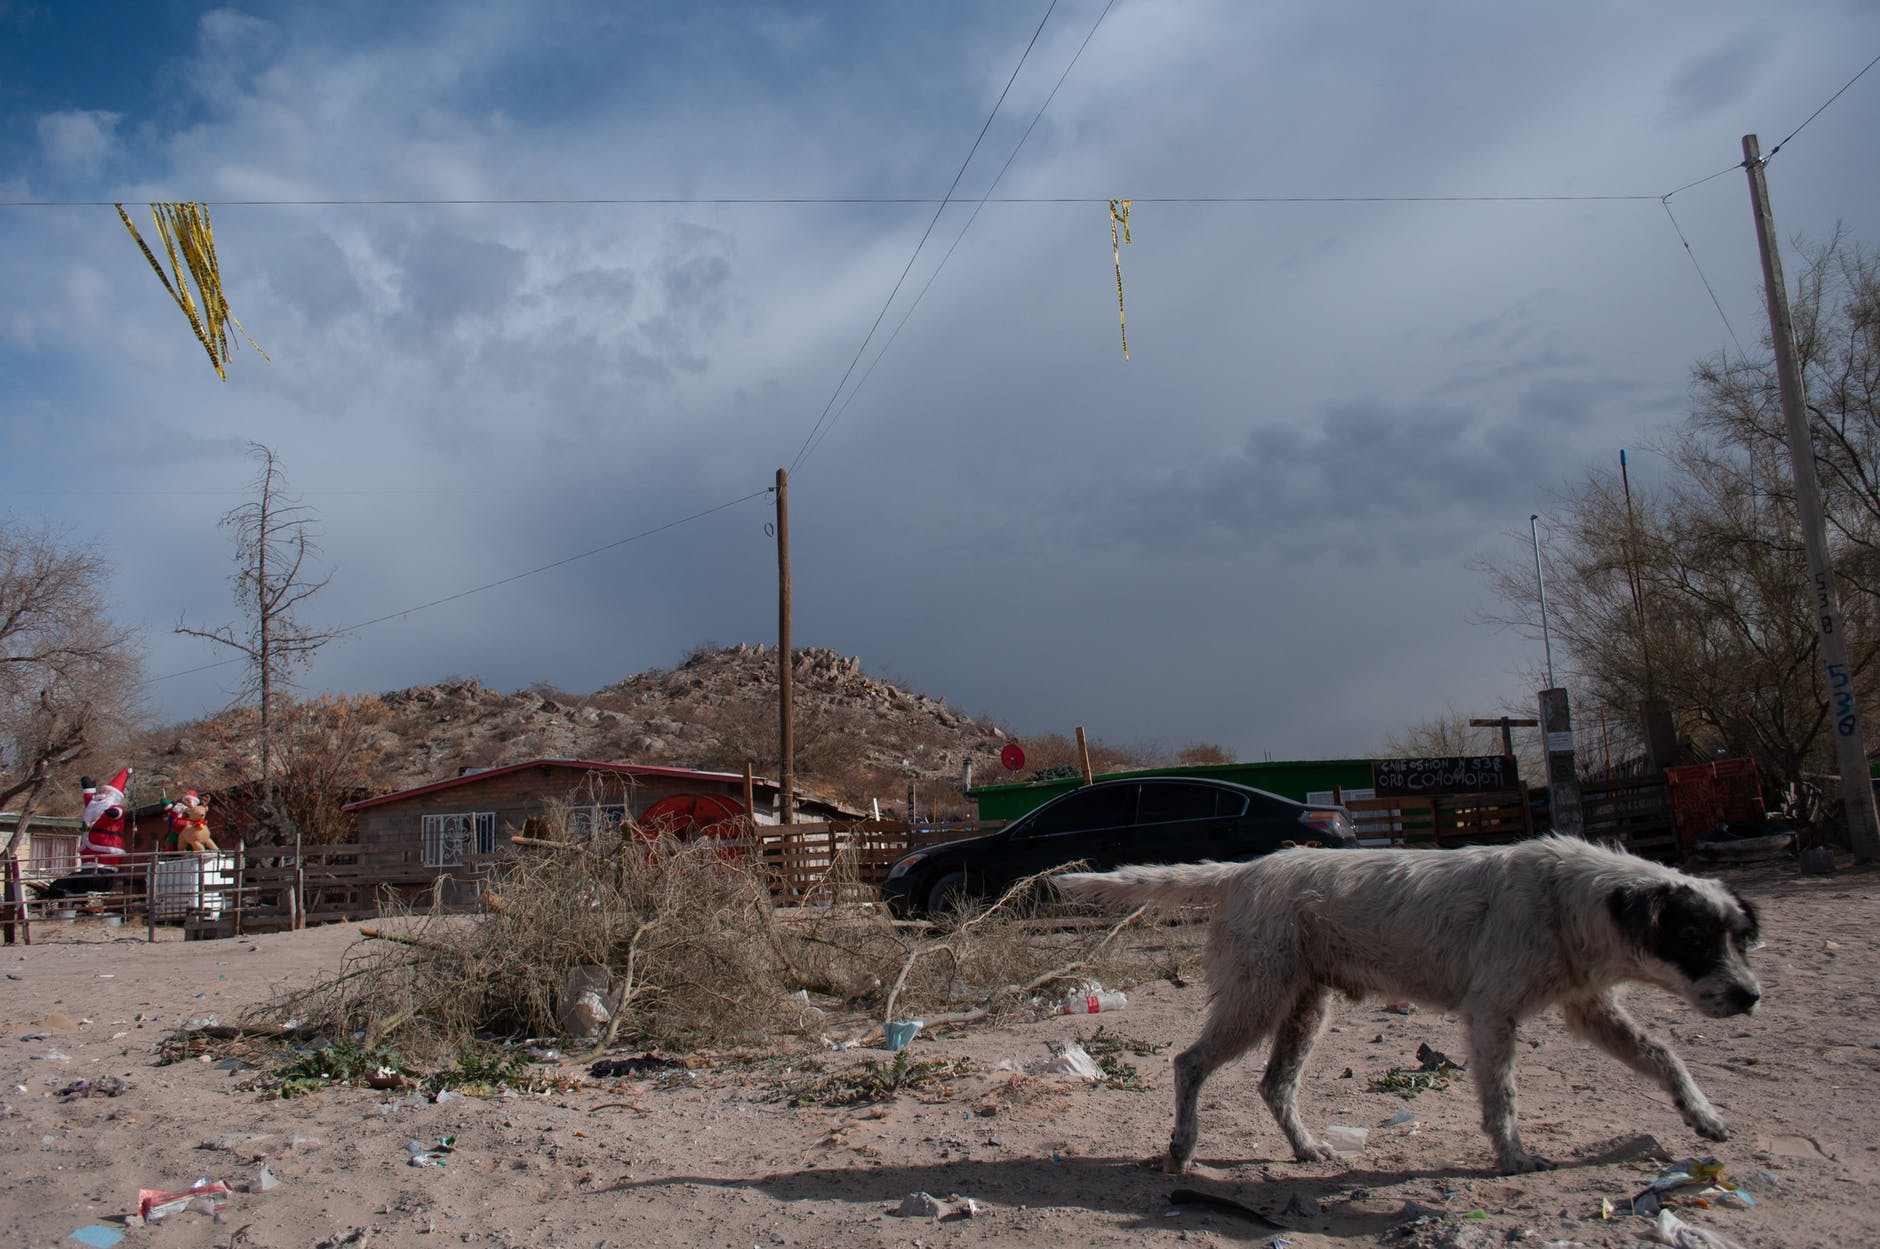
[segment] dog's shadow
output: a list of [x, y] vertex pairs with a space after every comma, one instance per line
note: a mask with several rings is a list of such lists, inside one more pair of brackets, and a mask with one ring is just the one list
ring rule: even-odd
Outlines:
[[[1218, 1234], [1256, 1239], [1282, 1229], [1345, 1238], [1377, 1236], [1434, 1210], [1409, 1198], [1399, 1186], [1409, 1181], [1509, 1179], [1490, 1169], [1459, 1166], [1420, 1171], [1354, 1169], [1234, 1180], [1207, 1174], [1260, 1165], [1256, 1160], [1203, 1161], [1201, 1174], [1174, 1177], [1159, 1171], [1159, 1159], [1067, 1156], [966, 1159], [896, 1166], [812, 1167], [755, 1177], [675, 1176], [619, 1182], [609, 1192], [645, 1191], [689, 1185], [756, 1190], [778, 1201], [835, 1200], [892, 1211], [909, 1195], [921, 1191], [941, 1199], [969, 1197], [994, 1210], [1077, 1208], [1110, 1215], [1137, 1229], [1203, 1226]], [[1569, 1168], [1598, 1165], [1598, 1159], [1568, 1159], [1560, 1165]]]

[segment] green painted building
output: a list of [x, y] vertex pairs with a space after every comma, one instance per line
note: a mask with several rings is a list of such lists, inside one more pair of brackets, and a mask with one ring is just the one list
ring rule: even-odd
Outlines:
[[[1103, 780], [1151, 776], [1202, 776], [1243, 784], [1298, 801], [1305, 801], [1309, 793], [1324, 793], [1340, 787], [1345, 790], [1368, 789], [1372, 784], [1372, 760], [1341, 760], [1281, 761], [1181, 766], [1100, 774], [1094, 779]], [[1011, 821], [1045, 802], [1080, 786], [1080, 778], [1070, 777], [1039, 781], [974, 787], [966, 792], [976, 803], [981, 821]]]

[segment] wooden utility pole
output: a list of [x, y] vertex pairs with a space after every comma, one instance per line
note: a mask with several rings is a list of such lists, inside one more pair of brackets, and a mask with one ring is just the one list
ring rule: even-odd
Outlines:
[[1083, 726], [1075, 726], [1075, 737], [1080, 763], [1080, 771], [1083, 784], [1092, 784], [1094, 777], [1085, 732]]
[[779, 578], [779, 737], [781, 804], [780, 820], [785, 826], [794, 822], [793, 715], [793, 675], [791, 625], [792, 611], [787, 492], [787, 470], [779, 468], [776, 475], [776, 532]]
[[1844, 635], [1845, 625], [1829, 555], [1801, 371], [1758, 138], [1754, 134], [1743, 136], [1742, 144], [1760, 250], [1780, 394], [1795, 486], [1796, 505], [1814, 597], [1813, 607], [1830, 706], [1847, 830], [1856, 859], [1865, 863], [1880, 858], [1880, 828], [1858, 714], [1858, 703]]
[[1481, 718], [1469, 720], [1471, 727], [1498, 727], [1501, 731], [1504, 756], [1514, 756], [1511, 731], [1513, 727], [1538, 727], [1539, 721], [1535, 719], [1520, 719], [1504, 716], [1496, 719]]

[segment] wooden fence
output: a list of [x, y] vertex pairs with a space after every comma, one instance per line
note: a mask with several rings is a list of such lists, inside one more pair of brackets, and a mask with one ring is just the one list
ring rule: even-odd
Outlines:
[[1634, 855], [1674, 863], [1681, 858], [1673, 826], [1672, 809], [1668, 788], [1662, 777], [1653, 776], [1587, 783], [1581, 787], [1583, 830], [1587, 840], [1618, 843]]
[[1534, 835], [1526, 795], [1521, 790], [1492, 793], [1458, 795], [1402, 796], [1345, 800], [1345, 806], [1351, 811], [1363, 845], [1446, 848], [1463, 845], [1509, 842]]
[[1002, 822], [968, 822], [940, 825], [884, 821], [802, 823], [788, 826], [761, 827], [757, 830], [759, 850], [774, 900], [783, 905], [875, 899], [893, 861], [920, 847], [983, 835], [1004, 826]]

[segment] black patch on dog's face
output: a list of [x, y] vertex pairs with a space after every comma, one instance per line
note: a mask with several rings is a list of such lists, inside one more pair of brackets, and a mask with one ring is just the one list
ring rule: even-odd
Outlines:
[[1614, 891], [1607, 901], [1614, 920], [1620, 930], [1650, 955], [1677, 968], [1692, 983], [1720, 970], [1734, 955], [1741, 956], [1760, 936], [1755, 911], [1732, 892], [1741, 912], [1732, 913], [1686, 884], [1629, 885]]

